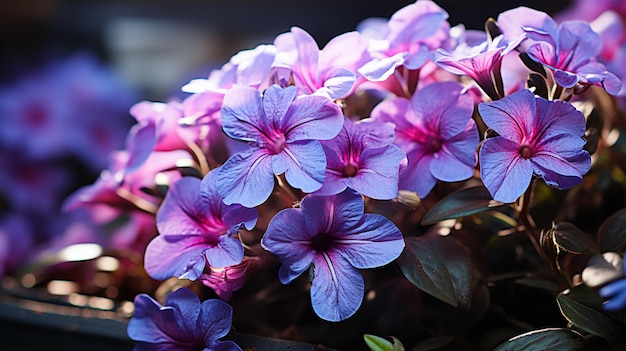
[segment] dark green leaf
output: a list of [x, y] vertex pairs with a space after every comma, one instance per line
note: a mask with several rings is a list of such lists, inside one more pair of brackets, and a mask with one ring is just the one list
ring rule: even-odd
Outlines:
[[570, 297], [564, 294], [557, 295], [557, 302], [562, 315], [571, 323], [578, 328], [585, 331], [610, 341], [619, 342], [623, 342], [623, 336], [619, 328], [613, 321], [603, 314], [574, 300]]
[[503, 203], [493, 200], [487, 189], [483, 186], [473, 186], [475, 187], [465, 188], [450, 194], [442, 199], [431, 208], [426, 214], [422, 220], [422, 225], [430, 225], [448, 219], [455, 219], [478, 213], [504, 205]]
[[547, 351], [552, 350], [556, 351], [567, 350], [578, 350], [585, 346], [587, 343], [583, 336], [573, 330], [564, 328], [548, 328], [528, 332], [514, 337], [496, 347], [493, 351]]
[[364, 334], [363, 336], [365, 341], [367, 345], [371, 351], [405, 351], [403, 344], [396, 338], [391, 336], [393, 343], [381, 337], [369, 334]]
[[597, 238], [599, 247], [601, 252], [607, 252], [611, 251], [618, 252], [622, 252], [626, 247], [626, 208], [611, 215], [601, 226], [598, 231]]
[[497, 25], [496, 20], [492, 18], [489, 18], [485, 23], [485, 31], [488, 35], [490, 41], [493, 41], [493, 39], [502, 34], [498, 26]]
[[412, 351], [428, 351], [435, 350], [442, 347], [447, 345], [456, 338], [452, 336], [442, 336], [440, 337], [434, 337], [421, 342], [412, 349]]
[[406, 247], [398, 259], [401, 270], [407, 279], [421, 290], [453, 306], [469, 306], [471, 301], [472, 281], [472, 262], [465, 248], [451, 237], [434, 236], [410, 237], [405, 239]]
[[535, 61], [529, 57], [527, 53], [520, 53], [519, 56], [521, 60], [530, 70], [539, 74], [545, 78], [547, 77], [546, 71], [543, 65], [542, 64]]
[[515, 283], [526, 286], [537, 288], [556, 293], [562, 290], [562, 288], [559, 284], [552, 280], [545, 279], [532, 277], [516, 279]]
[[547, 82], [544, 76], [534, 73], [530, 73], [528, 78], [527, 83], [528, 88], [534, 88], [534, 94], [547, 99], [549, 95], [549, 91], [547, 87]]
[[561, 249], [571, 253], [580, 254], [597, 251], [595, 242], [591, 236], [581, 230], [573, 224], [565, 222], [561, 222], [556, 225], [553, 230], [553, 239], [556, 245]]
[[601, 255], [595, 255], [588, 261], [587, 266], [582, 273], [583, 282], [590, 287], [599, 287], [613, 280], [623, 277], [624, 273], [622, 270], [623, 258], [618, 253], [612, 252], [607, 252]]

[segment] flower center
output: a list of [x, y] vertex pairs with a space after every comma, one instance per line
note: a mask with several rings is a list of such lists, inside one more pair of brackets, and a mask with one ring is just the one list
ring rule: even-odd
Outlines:
[[311, 242], [311, 246], [315, 251], [320, 252], [324, 252], [331, 248], [332, 246], [332, 239], [324, 233], [320, 233], [318, 234], [312, 238]]
[[280, 153], [285, 147], [286, 143], [286, 139], [283, 133], [276, 133], [265, 139], [266, 141], [266, 148], [269, 150], [270, 154], [274, 155]]
[[528, 145], [522, 145], [519, 149], [519, 153], [523, 158], [528, 159], [532, 157], [533, 156], [533, 152], [532, 148]]
[[437, 152], [441, 149], [442, 143], [441, 139], [440, 139], [436, 137], [430, 137], [429, 140], [429, 142], [431, 149], [432, 152]]
[[349, 163], [345, 165], [342, 172], [342, 176], [345, 177], [354, 177], [357, 173], [358, 169], [357, 166], [352, 163]]

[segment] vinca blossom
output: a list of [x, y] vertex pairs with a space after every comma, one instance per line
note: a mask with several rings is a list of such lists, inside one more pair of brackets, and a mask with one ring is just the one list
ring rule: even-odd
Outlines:
[[435, 53], [436, 58], [434, 63], [451, 73], [458, 75], [466, 75], [472, 78], [476, 83], [492, 100], [496, 100], [504, 96], [501, 69], [504, 56], [516, 48], [524, 37], [523, 35], [513, 41], [509, 42], [505, 41], [503, 36], [501, 34], [492, 40], [485, 40], [475, 45], [469, 44], [464, 42], [460, 44], [451, 52], [439, 48]]
[[282, 263], [279, 273], [280, 282], [288, 284], [307, 270], [311, 269], [311, 298], [313, 309], [321, 318], [331, 321], [341, 321], [351, 316], [359, 309], [364, 293], [364, 281], [359, 269], [378, 267], [389, 263], [397, 258], [405, 247], [402, 234], [394, 224], [382, 215], [374, 214], [364, 214], [364, 204], [361, 196], [352, 190], [348, 189], [338, 195], [328, 196], [307, 195], [302, 201], [300, 207], [282, 210], [273, 217], [269, 224], [261, 243], [266, 249], [279, 257]]
[[343, 115], [339, 107], [326, 97], [320, 96], [302, 96], [296, 99], [296, 87], [290, 86], [283, 89], [277, 85], [272, 85], [261, 95], [256, 89], [244, 87], [236, 87], [226, 93], [221, 113], [223, 130], [229, 137], [250, 144], [248, 149], [232, 155], [220, 169], [217, 178], [218, 190], [226, 204], [238, 203], [248, 207], [253, 207], [261, 204], [269, 197], [274, 187], [274, 175], [285, 174], [286, 181], [291, 185], [308, 193], [318, 190], [322, 185], [325, 177], [326, 159], [320, 140], [331, 139], [339, 133], [343, 124]]
[[342, 67], [340, 60], [345, 62], [346, 58], [341, 56], [346, 52], [345, 43], [351, 43], [350, 55], [359, 57], [366, 54], [366, 44], [364, 40], [359, 41], [359, 36], [357, 32], [350, 32], [334, 38], [321, 50], [311, 35], [299, 27], [292, 27], [290, 32], [281, 34], [274, 40], [274, 44], [279, 51], [272, 66], [289, 70], [296, 86], [301, 94], [322, 94], [334, 100], [345, 96], [350, 92], [356, 80], [355, 73], [346, 67]]
[[505, 34], [518, 33], [520, 29], [524, 31], [527, 37], [531, 40], [526, 51], [531, 59], [544, 65], [553, 72], [556, 83], [565, 88], [572, 88], [578, 84], [587, 85], [596, 85], [602, 87], [611, 95], [615, 95], [620, 91], [621, 81], [616, 75], [608, 71], [602, 63], [598, 62], [597, 58], [602, 51], [602, 40], [598, 33], [594, 32], [589, 23], [582, 21], [566, 21], [558, 25], [553, 19], [544, 13], [523, 7], [503, 12], [498, 18], [498, 24]]
[[372, 34], [368, 51], [373, 59], [360, 68], [357, 71], [370, 81], [383, 81], [390, 77], [395, 72], [396, 68], [403, 66], [410, 70], [415, 70], [420, 68], [427, 62], [430, 51], [440, 46], [444, 40], [449, 26], [447, 22], [448, 14], [436, 4], [429, 0], [419, 0], [414, 3], [406, 6], [393, 14], [385, 26], [378, 22], [368, 21], [367, 23], [375, 24], [376, 28], [361, 27], [360, 31]]
[[394, 123], [396, 127], [396, 137], [395, 142], [408, 157], [408, 165], [400, 175], [400, 189], [416, 192], [420, 197], [426, 197], [438, 180], [449, 182], [465, 180], [473, 175], [476, 162], [476, 148], [479, 141], [479, 137], [475, 122], [471, 119], [474, 107], [473, 98], [465, 92], [461, 84], [455, 82], [432, 83], [417, 92], [411, 100], [400, 98], [384, 101], [375, 107], [371, 114], [373, 118]]
[[226, 336], [230, 330], [232, 322], [232, 307], [225, 302], [218, 299], [210, 299], [201, 303], [196, 294], [187, 288], [181, 288], [168, 295], [163, 306], [146, 294], [140, 294], [136, 296], [134, 301], [135, 309], [134, 315], [129, 322], [127, 329], [128, 337], [137, 342], [134, 351], [159, 351], [163, 350], [174, 351], [241, 351], [241, 348], [232, 341], [219, 339]]
[[547, 184], [562, 189], [568, 189], [581, 182], [583, 176], [589, 170], [591, 161], [589, 153], [582, 149], [586, 142], [583, 138], [585, 131], [585, 117], [570, 104], [562, 101], [551, 101], [538, 97], [528, 90], [521, 90], [503, 99], [493, 102], [480, 104], [478, 108], [481, 116], [486, 125], [496, 132], [498, 136], [486, 139], [481, 146], [479, 154], [481, 179], [495, 200], [507, 203], [515, 201], [528, 187], [533, 175], [543, 178]]
[[322, 195], [331, 195], [340, 193], [348, 187], [364, 195], [375, 199], [386, 200], [395, 198], [398, 193], [398, 175], [401, 164], [406, 164], [406, 156], [398, 147], [392, 144], [394, 139], [394, 124], [368, 119], [354, 123], [345, 117], [343, 130], [333, 139], [321, 142], [327, 157], [327, 166], [325, 182], [315, 194]]
[[156, 223], [159, 234], [147, 246], [145, 257], [145, 268], [149, 275], [158, 280], [164, 280], [173, 276], [195, 280], [203, 274], [206, 266], [221, 268], [237, 264], [242, 261], [244, 253], [242, 244], [238, 237], [238, 231], [242, 226], [250, 230], [256, 225], [257, 211], [238, 205], [224, 205], [216, 189], [216, 169], [207, 174], [203, 180], [193, 177], [183, 177], [171, 186], [156, 216]]

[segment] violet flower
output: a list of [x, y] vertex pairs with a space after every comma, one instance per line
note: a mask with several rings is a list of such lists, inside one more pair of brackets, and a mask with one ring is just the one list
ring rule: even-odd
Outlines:
[[610, 95], [615, 95], [620, 91], [621, 81], [616, 75], [608, 71], [605, 66], [596, 60], [602, 50], [602, 40], [598, 33], [594, 32], [589, 23], [581, 21], [566, 21], [557, 26], [556, 22], [546, 14], [535, 10], [522, 7], [504, 12], [498, 17], [498, 25], [506, 37], [516, 34], [523, 30], [531, 41], [528, 45], [526, 51], [531, 59], [542, 64], [547, 67], [553, 72], [556, 83], [565, 88], [571, 88], [578, 84], [599, 86], [605, 89]]
[[173, 276], [195, 280], [204, 272], [206, 266], [221, 268], [237, 264], [242, 261], [244, 254], [243, 246], [238, 237], [238, 231], [242, 226], [249, 230], [255, 226], [258, 215], [255, 209], [250, 209], [236, 204], [228, 206], [223, 204], [216, 188], [217, 169], [207, 174], [202, 181], [193, 177], [184, 177], [172, 185], [157, 213], [156, 222], [159, 234], [147, 245], [144, 265], [149, 275], [155, 279], [164, 280]]
[[[362, 26], [359, 30], [365, 33], [379, 33], [374, 37], [370, 38], [369, 52], [373, 59], [360, 68], [358, 72], [371, 81], [384, 81], [392, 75], [398, 67], [403, 66], [410, 70], [417, 70], [427, 62], [430, 51], [441, 45], [445, 38], [449, 26], [447, 22], [448, 14], [431, 0], [419, 0], [414, 3], [404, 7], [393, 14], [385, 26], [376, 25], [376, 31]], [[365, 23], [381, 23], [369, 21]]]
[[458, 75], [466, 75], [472, 78], [481, 89], [493, 100], [497, 100], [505, 95], [502, 79], [501, 69], [503, 57], [517, 47], [524, 38], [523, 34], [515, 40], [508, 42], [504, 40], [502, 34], [491, 40], [486, 40], [475, 45], [463, 43], [459, 45], [451, 52], [441, 49], [436, 50], [434, 63], [449, 72]]
[[135, 312], [128, 325], [127, 330], [129, 337], [137, 342], [134, 351], [160, 351], [164, 350], [173, 351], [241, 351], [240, 347], [230, 340], [219, 341], [230, 332], [232, 321], [232, 307], [225, 302], [218, 299], [207, 300], [201, 303], [197, 295], [187, 288], [181, 288], [168, 295], [164, 306], [162, 306], [147, 294], [138, 294], [135, 299]]
[[331, 196], [309, 195], [303, 198], [300, 207], [282, 210], [273, 217], [261, 242], [264, 248], [278, 256], [283, 263], [279, 271], [280, 281], [286, 285], [307, 270], [311, 269], [311, 299], [313, 308], [317, 315], [328, 321], [341, 321], [351, 316], [359, 309], [364, 293], [364, 281], [359, 269], [378, 267], [390, 263], [398, 257], [404, 248], [404, 240], [401, 232], [389, 219], [377, 214], [364, 214], [364, 204], [360, 195], [349, 189], [340, 194]]
[[233, 88], [225, 96], [221, 114], [224, 132], [231, 138], [249, 143], [250, 149], [232, 155], [220, 169], [217, 178], [218, 190], [226, 204], [239, 203], [247, 207], [253, 207], [261, 204], [269, 197], [274, 187], [274, 175], [284, 174], [289, 184], [306, 192], [313, 192], [320, 188], [324, 180], [326, 165], [326, 158], [319, 140], [331, 139], [339, 133], [343, 124], [343, 116], [340, 108], [325, 96], [302, 96], [296, 99], [296, 87], [292, 86], [283, 89], [274, 84], [261, 95], [256, 89], [244, 87]]
[[[334, 38], [321, 50], [311, 35], [299, 27], [292, 27], [290, 32], [284, 33], [276, 37], [274, 44], [279, 51], [272, 66], [288, 69], [300, 94], [321, 94], [333, 100], [346, 96], [351, 90], [356, 80], [355, 73], [346, 67], [342, 66], [342, 61], [347, 60], [341, 56], [347, 52], [351, 55], [359, 57], [366, 53], [366, 42], [357, 40], [360, 36], [355, 32], [346, 33], [341, 36]], [[345, 46], [346, 43], [353, 44], [348, 50]]]
[[322, 142], [327, 159], [326, 177], [323, 186], [314, 194], [321, 195], [331, 195], [340, 193], [348, 187], [368, 197], [381, 200], [387, 200], [395, 198], [398, 193], [398, 175], [401, 164], [406, 164], [406, 156], [399, 148], [392, 144], [395, 136], [393, 124], [369, 119], [362, 120], [354, 123], [345, 117], [343, 128], [335, 138]]
[[589, 170], [591, 161], [589, 153], [582, 149], [586, 142], [583, 138], [585, 131], [585, 117], [569, 103], [561, 101], [551, 101], [538, 97], [528, 90], [521, 90], [498, 101], [480, 104], [478, 108], [481, 116], [487, 126], [497, 132], [498, 136], [486, 139], [481, 146], [479, 154], [481, 179], [495, 200], [507, 203], [515, 201], [528, 187], [533, 175], [543, 178], [547, 184], [560, 189], [568, 189], [581, 182], [583, 176]]
[[395, 143], [408, 157], [408, 165], [400, 175], [400, 189], [416, 192], [420, 197], [426, 197], [438, 180], [449, 182], [465, 180], [473, 175], [476, 162], [476, 148], [479, 142], [479, 137], [475, 122], [471, 118], [474, 107], [473, 98], [465, 92], [461, 84], [454, 82], [432, 83], [417, 92], [411, 99], [398, 98], [381, 102], [372, 112], [372, 118], [394, 123], [396, 127], [396, 138]]

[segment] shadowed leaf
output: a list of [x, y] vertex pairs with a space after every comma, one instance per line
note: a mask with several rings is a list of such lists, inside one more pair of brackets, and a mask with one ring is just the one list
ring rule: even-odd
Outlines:
[[574, 254], [580, 254], [597, 251], [595, 242], [592, 237], [585, 233], [573, 224], [565, 222], [561, 222], [556, 225], [553, 230], [553, 238], [557, 246], [561, 249]]
[[434, 337], [421, 342], [410, 351], [428, 351], [435, 350], [442, 347], [447, 345], [453, 341], [456, 338], [452, 336], [443, 336], [439, 337]]
[[409, 281], [423, 291], [453, 306], [469, 306], [471, 301], [472, 281], [472, 262], [465, 248], [451, 237], [431, 236], [405, 238], [406, 245], [404, 250], [398, 259], [399, 264], [402, 272]]
[[566, 350], [578, 350], [585, 346], [587, 342], [582, 335], [570, 329], [562, 328], [548, 328], [528, 332], [514, 337], [496, 347], [493, 351], [546, 351], [551, 350], [555, 351]]
[[471, 215], [495, 208], [504, 205], [503, 203], [493, 200], [487, 189], [483, 186], [474, 186], [476, 187], [465, 188], [450, 194], [442, 199], [437, 203], [427, 212], [422, 221], [422, 225], [430, 225], [448, 219], [455, 219]]
[[626, 209], [622, 209], [609, 217], [601, 226], [598, 231], [597, 238], [599, 248], [601, 252], [610, 252], [608, 251], [620, 252], [626, 249]]
[[586, 306], [570, 297], [564, 294], [557, 295], [557, 302], [562, 315], [571, 323], [578, 328], [585, 331], [608, 340], [616, 342], [623, 342], [623, 336], [619, 328], [605, 315], [591, 308]]

